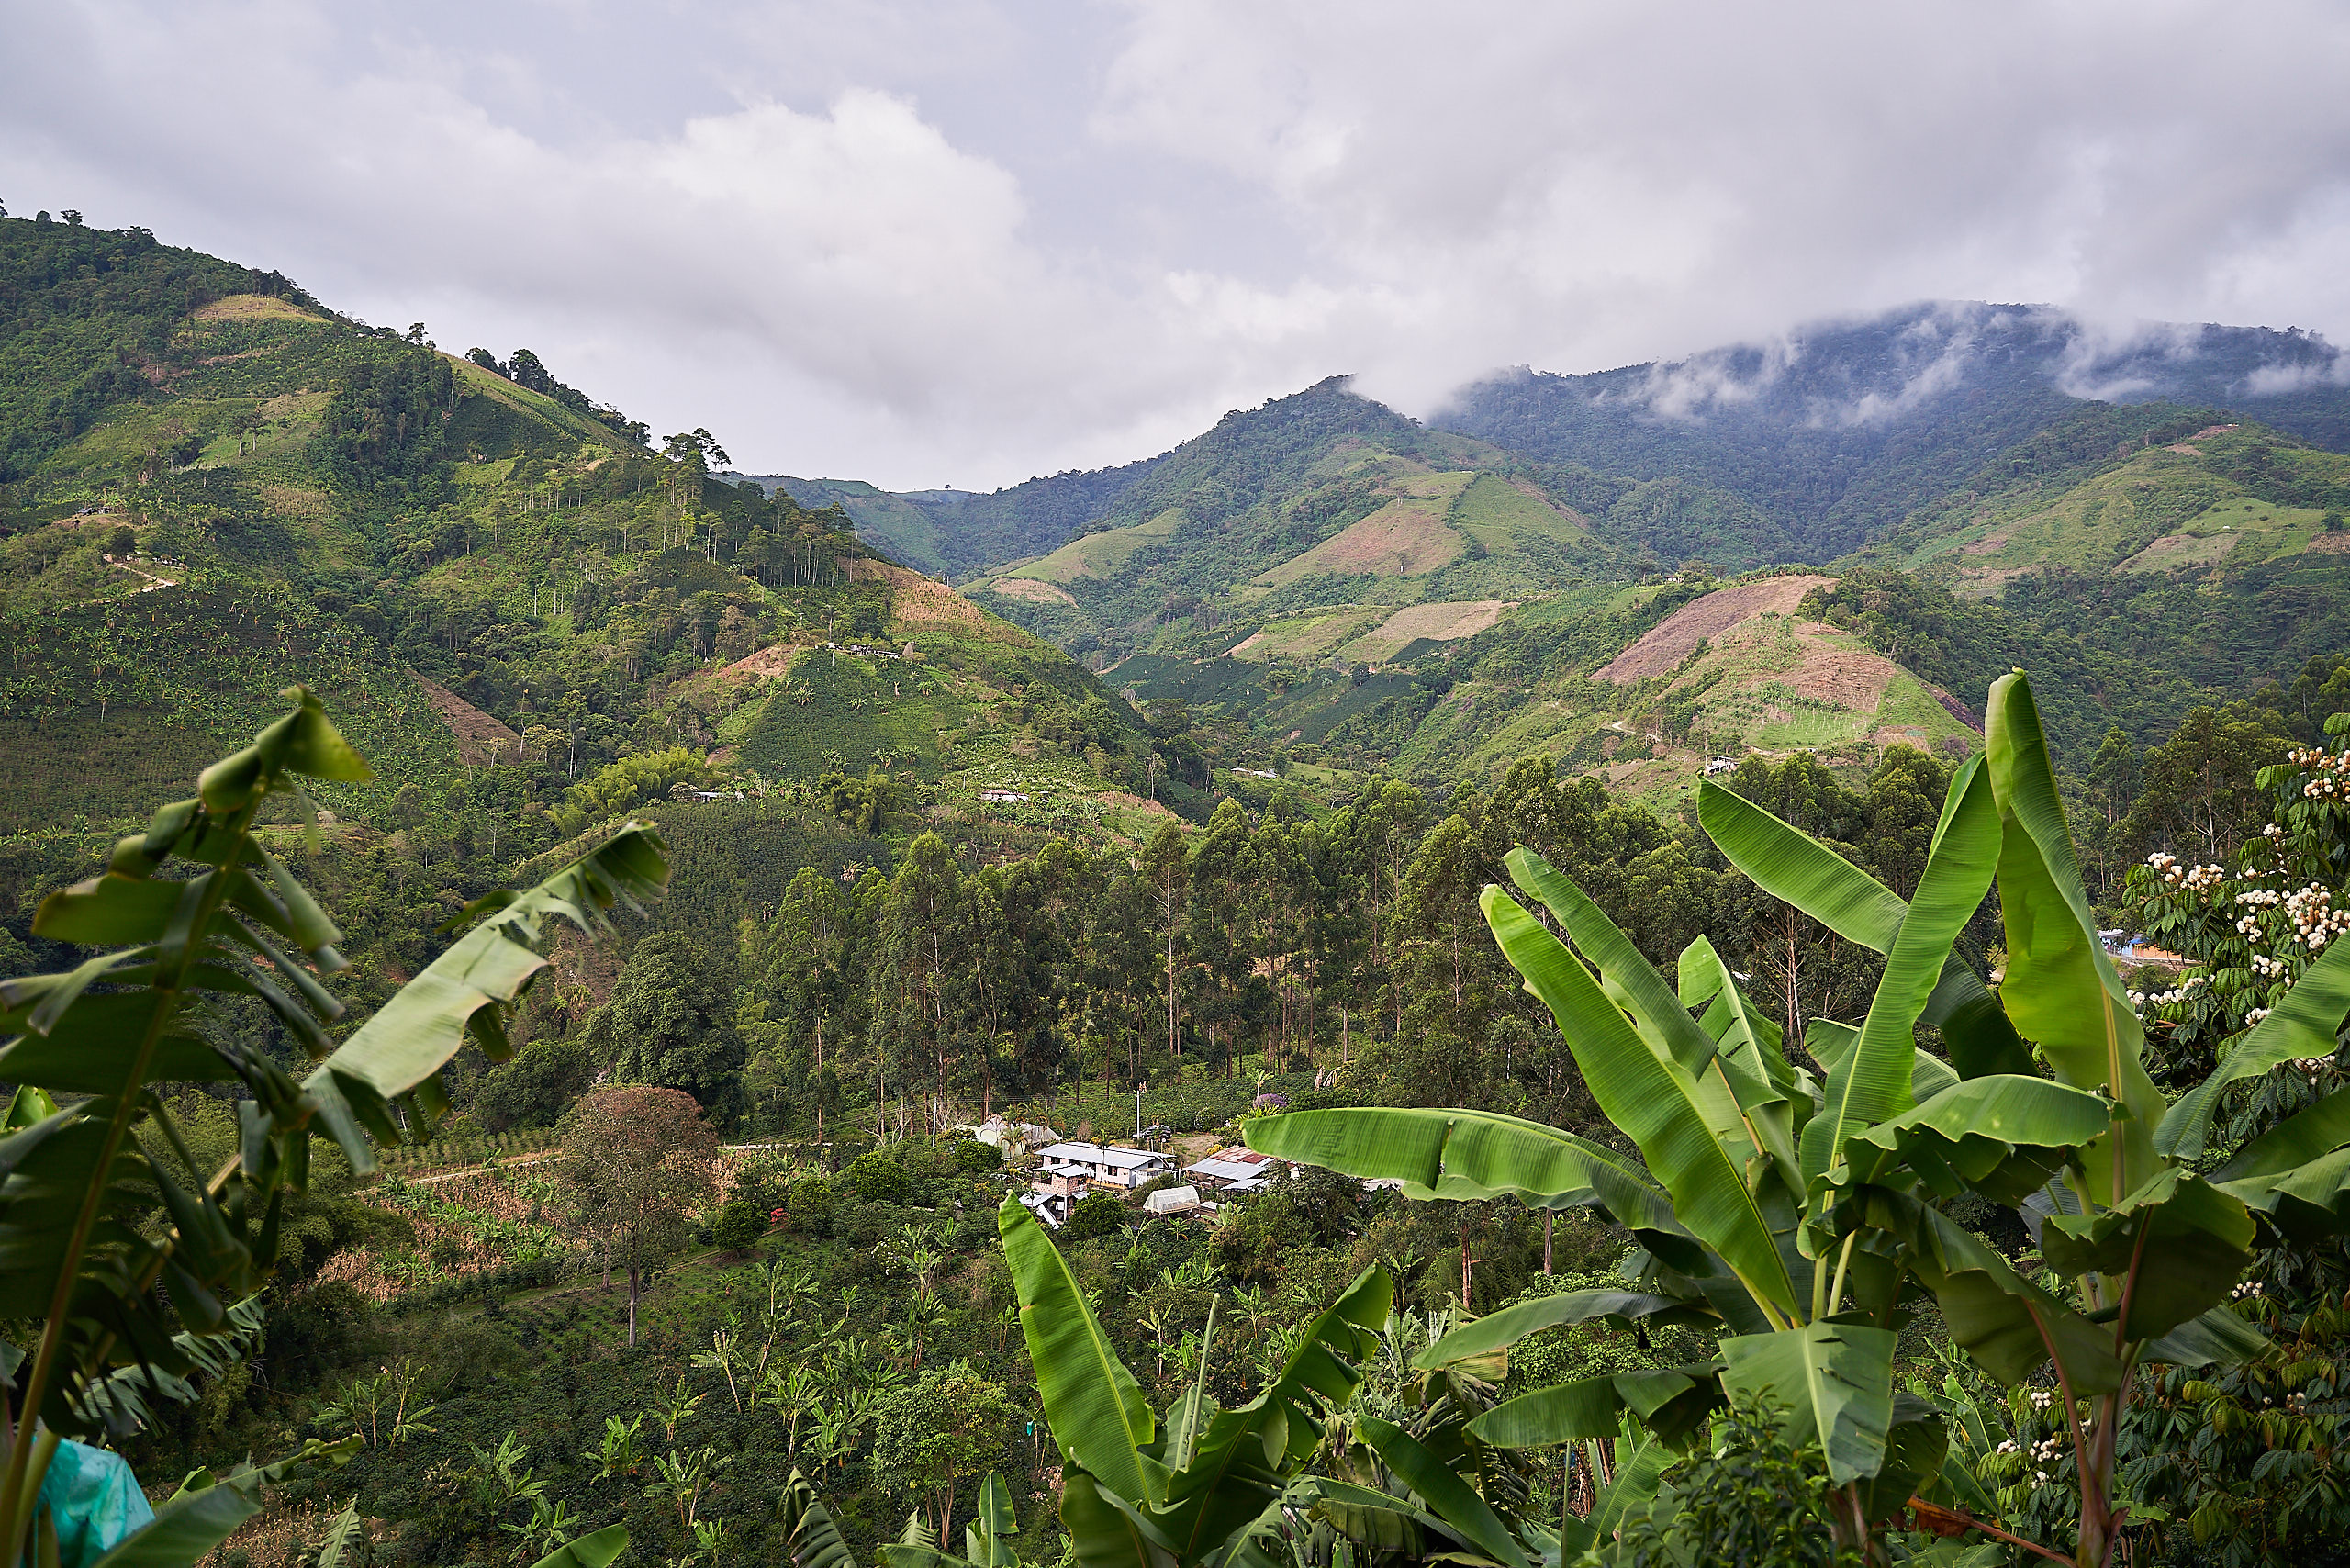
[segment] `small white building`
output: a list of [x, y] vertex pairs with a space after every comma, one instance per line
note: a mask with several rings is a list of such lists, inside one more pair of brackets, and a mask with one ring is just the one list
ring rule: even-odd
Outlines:
[[1053, 1191], [1066, 1193], [1078, 1183], [1094, 1183], [1131, 1190], [1173, 1170], [1173, 1160], [1164, 1153], [1125, 1147], [1064, 1141], [1050, 1145], [1037, 1151], [1045, 1178]]
[[1151, 1215], [1159, 1215], [1189, 1212], [1201, 1207], [1201, 1197], [1196, 1188], [1187, 1185], [1161, 1189], [1147, 1194], [1144, 1200], [1145, 1210]]

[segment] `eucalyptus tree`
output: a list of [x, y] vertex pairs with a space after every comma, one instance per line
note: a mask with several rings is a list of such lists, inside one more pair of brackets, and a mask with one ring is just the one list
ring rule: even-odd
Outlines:
[[[1516, 889], [1546, 908], [1561, 936], [1497, 886], [1482, 895], [1485, 922], [1530, 991], [1548, 1005], [1599, 1105], [1639, 1157], [1534, 1122], [1458, 1109], [1304, 1112], [1251, 1123], [1251, 1147], [1365, 1177], [1400, 1178], [1418, 1198], [1518, 1197], [1535, 1207], [1597, 1209], [1633, 1235], [1625, 1288], [1572, 1293], [1516, 1305], [1450, 1333], [1416, 1358], [1431, 1370], [1500, 1352], [1536, 1329], [1575, 1321], [1701, 1325], [1719, 1335], [1718, 1356], [1673, 1369], [1586, 1378], [1511, 1398], [1468, 1423], [1473, 1438], [1507, 1448], [1612, 1438], [1628, 1417], [1666, 1444], [1686, 1444], [1733, 1394], [1769, 1394], [1824, 1452], [1848, 1545], [1918, 1501], [2048, 1556], [2056, 1552], [1999, 1528], [1987, 1495], [1946, 1453], [1942, 1412], [1893, 1386], [1896, 1335], [1914, 1305], [1930, 1297], [1957, 1345], [2002, 1384], [2053, 1376], [2082, 1494], [2071, 1562], [2102, 1568], [2129, 1517], [2116, 1486], [2116, 1435], [2134, 1383], [2149, 1365], [2205, 1366], [2258, 1353], [2260, 1335], [2227, 1305], [2260, 1238], [2333, 1232], [2350, 1219], [2350, 1092], [2333, 1093], [2204, 1171], [2213, 1111], [2222, 1089], [2288, 1061], [2331, 1055], [2350, 999], [2350, 942], [2328, 949], [2203, 1084], [2167, 1105], [2146, 1071], [2139, 1014], [2101, 945], [2062, 812], [2031, 689], [2019, 672], [1991, 689], [1984, 751], [1954, 775], [1908, 901], [1805, 834], [1722, 789], [1702, 790], [1700, 819], [1726, 857], [1760, 886], [1886, 962], [1861, 1022], [1816, 1021], [1805, 1034], [1811, 1067], [1788, 1060], [1779, 1030], [1701, 935], [1667, 981], [1576, 885], [1521, 846], [1506, 858]], [[1969, 1193], [2015, 1209], [2036, 1234], [2045, 1270], [2031, 1276], [1945, 1213], [1944, 1202]], [[1954, 948], [1956, 935], [1996, 884], [2005, 930], [2007, 970], [1996, 996]], [[1919, 1046], [1923, 1025], [1936, 1029], [1948, 1059]]]

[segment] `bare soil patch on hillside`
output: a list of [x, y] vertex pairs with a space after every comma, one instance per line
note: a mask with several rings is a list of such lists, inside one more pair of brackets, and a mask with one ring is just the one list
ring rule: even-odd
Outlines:
[[1421, 638], [1442, 643], [1472, 636], [1493, 627], [1511, 602], [1488, 599], [1473, 601], [1441, 601], [1405, 607], [1346, 648], [1347, 655], [1376, 663], [1391, 657]]
[[751, 680], [787, 674], [801, 650], [792, 643], [779, 643], [759, 650], [718, 670], [715, 677], [722, 680]]
[[991, 591], [1008, 598], [1033, 603], [1054, 603], [1074, 606], [1076, 601], [1065, 588], [1055, 583], [1035, 578], [1007, 577], [996, 579], [990, 585]]
[[1804, 642], [1800, 664], [1781, 679], [1799, 696], [1854, 712], [1874, 713], [1886, 689], [1899, 671], [1890, 660], [1863, 649], [1834, 647], [1814, 639], [1829, 629], [1818, 622], [1800, 623], [1797, 633]]
[[1835, 581], [1820, 575], [1778, 577], [1717, 591], [1683, 607], [1595, 673], [1597, 678], [1623, 685], [1665, 674], [1676, 667], [1701, 643], [1756, 615], [1791, 613], [1811, 589]]
[[199, 308], [193, 313], [196, 319], [207, 321], [256, 319], [279, 319], [319, 322], [322, 318], [282, 299], [257, 294], [241, 294], [226, 297]]
[[1410, 577], [1432, 572], [1458, 558], [1465, 545], [1465, 537], [1443, 521], [1449, 503], [1412, 498], [1394, 500], [1304, 553], [1259, 575], [1258, 581], [1278, 586], [1320, 573]]
[[522, 739], [514, 730], [418, 673], [410, 671], [440, 718], [457, 739], [462, 761], [468, 766], [517, 761], [521, 755]]

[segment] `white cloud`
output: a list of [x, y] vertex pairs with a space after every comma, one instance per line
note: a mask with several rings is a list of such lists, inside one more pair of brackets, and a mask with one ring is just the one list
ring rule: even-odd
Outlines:
[[[1595, 369], [1751, 340], [1801, 353], [1790, 325], [1932, 297], [2053, 301], [2097, 321], [2257, 320], [2350, 332], [2350, 101], [2322, 89], [2350, 69], [2350, 12], [2299, 0], [2248, 10], [2199, 3], [1615, 7], [1482, 0], [1433, 10], [1392, 0], [1133, 0], [1055, 11], [968, 0], [646, 7], [580, 0], [491, 9], [432, 0], [393, 17], [296, 0], [189, 5], [0, 0], [0, 194], [285, 270], [338, 306], [399, 325], [422, 318], [445, 346], [534, 347], [564, 376], [665, 429], [703, 423], [755, 467], [975, 487], [1155, 452], [1237, 407], [1339, 373], [1415, 411], [1493, 365]], [[1759, 370], [1722, 358], [1683, 365], [1655, 394], [1685, 415], [1751, 393]], [[1951, 375], [1957, 337], [1921, 339], [1911, 383], [1822, 410], [1824, 419], [1881, 419]], [[2124, 385], [2134, 329], [2087, 327], [2076, 346], [2079, 385]]]

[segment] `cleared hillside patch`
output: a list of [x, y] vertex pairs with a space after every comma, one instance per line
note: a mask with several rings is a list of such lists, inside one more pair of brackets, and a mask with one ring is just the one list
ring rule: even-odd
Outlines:
[[1450, 642], [1475, 635], [1494, 626], [1505, 610], [1515, 607], [1511, 600], [1484, 599], [1435, 602], [1405, 607], [1342, 649], [1342, 657], [1371, 664], [1388, 662], [1416, 641]]
[[1398, 498], [1303, 554], [1257, 575], [1257, 583], [1277, 588], [1315, 575], [1416, 577], [1433, 572], [1459, 558], [1468, 543], [1466, 537], [1448, 524], [1449, 500], [1409, 496]]
[[1684, 606], [1595, 673], [1595, 678], [1623, 685], [1672, 672], [1702, 643], [1752, 617], [1763, 614], [1789, 615], [1813, 588], [1824, 586], [1835, 580], [1823, 576], [1783, 576], [1719, 590]]
[[494, 762], [513, 762], [520, 757], [522, 738], [508, 725], [465, 701], [463, 698], [419, 674], [410, 672], [442, 722], [457, 739], [461, 760], [468, 766], [480, 766]]
[[1014, 575], [996, 578], [984, 585], [989, 590], [1006, 598], [1031, 603], [1074, 606], [1077, 600], [1057, 582]]
[[1080, 577], [1105, 577], [1119, 570], [1140, 548], [1172, 538], [1184, 520], [1181, 510], [1169, 508], [1141, 523], [1091, 533], [1066, 543], [1042, 558], [1014, 570], [1002, 580], [1031, 578], [1051, 583], [1065, 583]]

